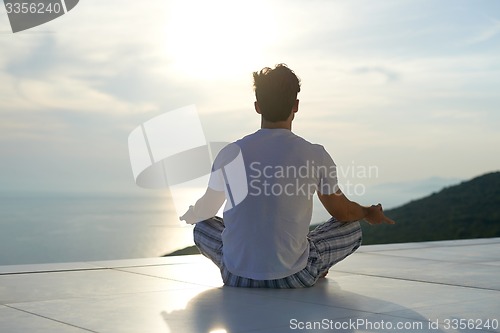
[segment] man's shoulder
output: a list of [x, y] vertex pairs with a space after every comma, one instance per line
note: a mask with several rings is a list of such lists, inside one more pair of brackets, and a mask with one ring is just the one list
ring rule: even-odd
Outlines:
[[222, 148], [217, 154], [213, 165], [215, 169], [221, 168], [221, 167], [226, 165], [233, 161], [239, 156], [241, 155], [241, 149], [239, 145], [235, 142], [231, 142], [233, 143], [229, 143]]
[[298, 146], [302, 146], [303, 148], [315, 153], [322, 154], [327, 153], [326, 150], [322, 144], [312, 142], [297, 134], [293, 133], [295, 142]]
[[323, 145], [316, 143], [310, 141], [299, 135], [295, 134], [294, 135], [298, 141], [299, 140], [300, 140], [305, 144], [313, 146], [320, 148], [323, 148]]

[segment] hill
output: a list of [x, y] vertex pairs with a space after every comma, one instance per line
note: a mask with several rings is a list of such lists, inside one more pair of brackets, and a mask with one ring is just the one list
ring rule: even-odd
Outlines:
[[454, 186], [447, 187], [440, 191], [418, 200], [413, 201], [400, 207], [386, 211], [386, 215], [397, 221], [397, 225], [389, 225], [373, 226], [363, 223], [363, 244], [377, 244], [411, 242], [457, 239], [500, 237], [500, 172], [492, 172]]

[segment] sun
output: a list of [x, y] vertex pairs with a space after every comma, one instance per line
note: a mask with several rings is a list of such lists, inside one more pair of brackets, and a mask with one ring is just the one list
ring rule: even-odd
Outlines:
[[241, 72], [247, 73], [256, 68], [265, 60], [269, 48], [276, 41], [276, 22], [272, 16], [272, 11], [266, 3], [259, 1], [248, 1], [242, 2], [224, 0], [220, 1], [173, 1], [169, 9], [165, 29], [165, 52], [170, 69], [179, 74], [200, 79], [212, 79], [225, 78], [237, 75]]

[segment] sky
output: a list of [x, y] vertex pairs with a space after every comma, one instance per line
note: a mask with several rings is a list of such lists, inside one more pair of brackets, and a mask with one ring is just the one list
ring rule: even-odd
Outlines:
[[24, 32], [12, 34], [4, 6], [0, 10], [0, 192], [99, 192], [144, 193], [135, 185], [128, 154], [127, 138], [134, 128], [155, 116], [189, 105], [196, 106], [207, 141], [233, 141], [258, 129], [261, 121], [253, 109], [252, 71], [285, 62], [301, 78], [300, 107], [293, 124], [293, 131], [310, 141], [324, 145], [340, 169], [341, 182], [351, 182], [376, 188], [385, 184], [412, 184], [421, 180], [435, 182], [465, 180], [500, 168], [500, 107], [500, 1], [423, 0], [283, 1], [179, 1], [81, 0], [74, 9], [58, 19]]

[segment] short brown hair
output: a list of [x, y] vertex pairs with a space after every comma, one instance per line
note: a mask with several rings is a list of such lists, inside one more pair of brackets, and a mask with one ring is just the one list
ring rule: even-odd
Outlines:
[[253, 72], [254, 84], [254, 88], [257, 102], [261, 111], [262, 116], [268, 121], [274, 122], [286, 120], [289, 116], [296, 100], [298, 92], [300, 92], [300, 80], [291, 69], [284, 64], [277, 64], [274, 69], [267, 67], [263, 68], [260, 72]]

